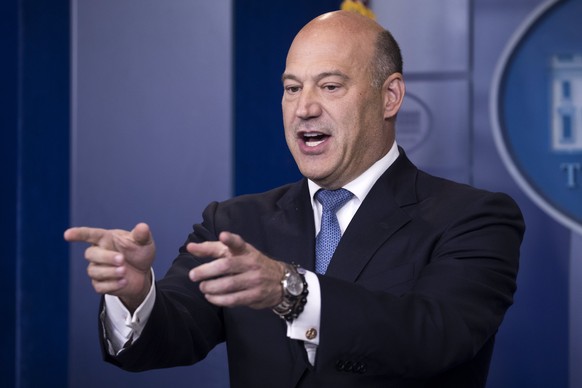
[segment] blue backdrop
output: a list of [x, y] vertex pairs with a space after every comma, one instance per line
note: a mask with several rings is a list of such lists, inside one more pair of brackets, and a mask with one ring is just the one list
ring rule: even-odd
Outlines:
[[[158, 2], [103, 0], [51, 1], [15, 0], [0, 4], [0, 37], [4, 54], [0, 64], [2, 137], [0, 156], [2, 180], [0, 229], [3, 246], [0, 267], [0, 291], [8, 296], [1, 325], [0, 374], [6, 387], [93, 387], [137, 385], [154, 388], [170, 381], [173, 386], [228, 387], [228, 379], [223, 346], [197, 366], [136, 374], [126, 373], [102, 362], [97, 342], [96, 321], [98, 299], [87, 282], [81, 246], [70, 249], [62, 240], [62, 232], [70, 222], [125, 228], [145, 219], [155, 228], [160, 255], [155, 272], [161, 277], [205, 205], [212, 200], [265, 189], [300, 178], [285, 144], [281, 115], [281, 76], [288, 46], [299, 27], [318, 14], [338, 8], [340, 1], [274, 1], [244, 0], [208, 2], [185, 0]], [[425, 57], [413, 52], [405, 58], [410, 89], [433, 121], [425, 141], [410, 156], [423, 168], [466, 181], [483, 188], [507, 192], [515, 198], [525, 214], [527, 225], [515, 302], [499, 331], [488, 387], [570, 387], [570, 284], [571, 233], [538, 207], [517, 185], [499, 155], [493, 138], [489, 102], [494, 69], [514, 31], [543, 1], [441, 0], [436, 8], [434, 0], [394, 0], [382, 4], [387, 13], [379, 16], [411, 28], [400, 31], [409, 51], [415, 41], [439, 48], [439, 35], [422, 33], [421, 26], [429, 24], [461, 31], [455, 40], [446, 40], [454, 52], [434, 50]], [[448, 70], [430, 71], [443, 59], [457, 58], [461, 66]], [[461, 159], [440, 158], [454, 154]]]
[[2, 136], [0, 147], [1, 182], [0, 199], [0, 233], [2, 240], [0, 267], [0, 290], [5, 299], [0, 327], [0, 374], [3, 386], [12, 387], [66, 386], [68, 378], [68, 318], [69, 273], [68, 246], [62, 241], [62, 231], [69, 223], [69, 97], [70, 55], [69, 2], [59, 0], [48, 3], [34, 0], [20, 0], [0, 3], [0, 46], [3, 52], [0, 62], [0, 104]]

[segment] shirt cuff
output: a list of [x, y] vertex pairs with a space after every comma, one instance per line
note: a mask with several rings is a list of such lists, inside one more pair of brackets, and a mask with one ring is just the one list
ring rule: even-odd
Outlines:
[[287, 336], [290, 338], [303, 341], [317, 346], [319, 343], [319, 335], [321, 311], [321, 297], [319, 280], [316, 274], [307, 270], [305, 274], [305, 279], [308, 285], [309, 292], [307, 298], [307, 302], [302, 313], [295, 319], [291, 322], [287, 322]]
[[104, 329], [104, 336], [108, 344], [108, 350], [111, 355], [116, 355], [125, 348], [129, 346], [139, 338], [148, 320], [154, 305], [156, 295], [155, 284], [155, 276], [152, 268], [152, 282], [151, 287], [145, 299], [132, 315], [118, 297], [106, 294], [104, 297], [104, 307], [101, 313], [101, 318]]

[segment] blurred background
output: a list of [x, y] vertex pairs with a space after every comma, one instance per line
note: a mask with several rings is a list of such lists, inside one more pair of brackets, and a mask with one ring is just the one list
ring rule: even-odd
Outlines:
[[[98, 344], [97, 319], [99, 299], [88, 282], [82, 244], [66, 245], [61, 233], [71, 224], [127, 229], [144, 220], [152, 227], [159, 251], [154, 270], [161, 278], [205, 206], [211, 201], [264, 190], [301, 178], [284, 141], [280, 101], [286, 52], [296, 32], [314, 16], [340, 8], [341, 0], [268, 1], [264, 0], [70, 0], [11, 0], [0, 3], [0, 98], [1, 232], [0, 291], [6, 296], [0, 326], [0, 374], [3, 387], [162, 387], [229, 387], [224, 345], [217, 348], [202, 362], [194, 366], [139, 373], [124, 372], [102, 361]], [[527, 225], [515, 300], [499, 331], [487, 387], [536, 387], [573, 388], [582, 386], [582, 193], [581, 149], [577, 148], [582, 135], [582, 64], [577, 59], [582, 49], [580, 0], [376, 0], [368, 3], [380, 24], [391, 30], [403, 49], [408, 94], [397, 124], [397, 139], [418, 166], [431, 173], [491, 190], [509, 193], [521, 206]], [[566, 53], [571, 60], [554, 72], [548, 59]], [[562, 131], [562, 149], [550, 149], [550, 130]], [[562, 27], [560, 37], [545, 33], [558, 24]], [[559, 78], [553, 90], [552, 77]]]

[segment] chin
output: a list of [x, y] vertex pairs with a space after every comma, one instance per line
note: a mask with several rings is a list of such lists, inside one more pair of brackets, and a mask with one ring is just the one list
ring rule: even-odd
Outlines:
[[323, 178], [318, 174], [312, 173], [314, 172], [305, 171], [301, 171], [302, 175], [307, 178], [318, 184], [321, 184], [318, 182], [321, 182]]

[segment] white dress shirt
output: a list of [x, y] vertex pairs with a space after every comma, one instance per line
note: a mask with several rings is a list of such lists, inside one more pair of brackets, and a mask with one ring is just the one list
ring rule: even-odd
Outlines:
[[[145, 300], [132, 315], [117, 297], [105, 294], [105, 306], [101, 315], [110, 354], [118, 354], [126, 346], [139, 338], [153, 308], [156, 292], [152, 281], [152, 286]], [[299, 317], [292, 321], [287, 323], [287, 336], [293, 339], [304, 341], [309, 361], [314, 366], [316, 351], [319, 344], [321, 303], [320, 285], [316, 274], [307, 270], [305, 276], [309, 291], [307, 303], [304, 310]], [[342, 236], [359, 207], [380, 176], [389, 168], [399, 155], [396, 142], [394, 142], [388, 153], [357, 178], [343, 187], [355, 195], [341, 208], [336, 213]], [[309, 179], [308, 183], [314, 216], [316, 235], [318, 234], [321, 226], [322, 205], [313, 197], [320, 187]]]

